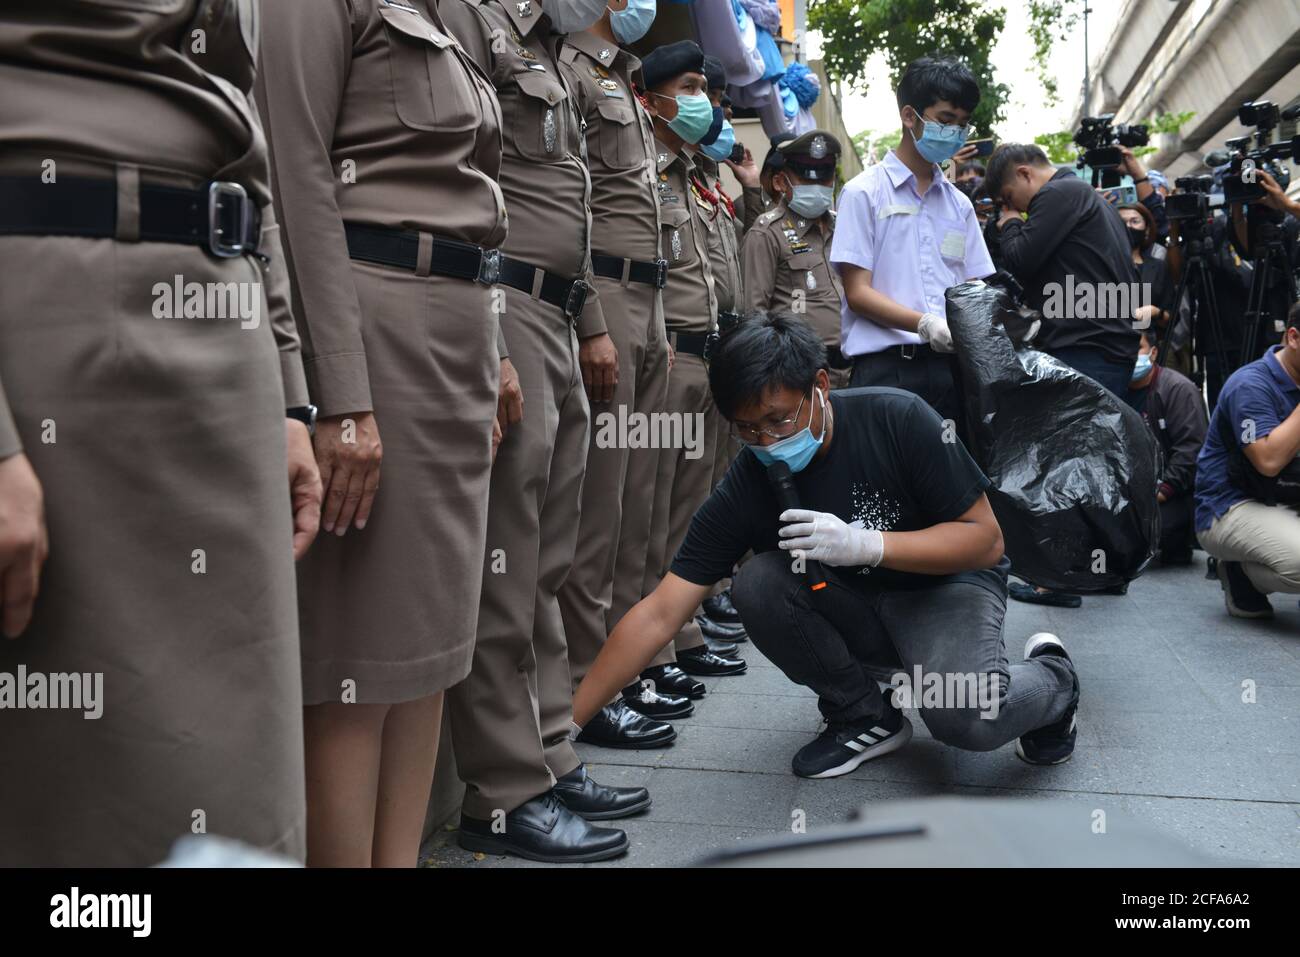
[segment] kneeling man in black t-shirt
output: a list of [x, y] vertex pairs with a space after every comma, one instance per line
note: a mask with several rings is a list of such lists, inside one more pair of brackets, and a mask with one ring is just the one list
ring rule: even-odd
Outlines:
[[[830, 393], [824, 346], [806, 321], [784, 313], [747, 317], [721, 341], [710, 361], [709, 378], [715, 402], [744, 450], [693, 519], [687, 536], [659, 587], [622, 618], [574, 697], [574, 721], [580, 726], [638, 676], [746, 552], [754, 552], [733, 581], [733, 599], [752, 642], [792, 680], [816, 691], [826, 728], [793, 757], [793, 773], [806, 777], [835, 777], [907, 743], [912, 727], [897, 705], [915, 705], [935, 739], [968, 750], [992, 750], [1018, 737], [1017, 754], [1033, 764], [1067, 761], [1073, 751], [1079, 682], [1059, 638], [1041, 633], [1028, 639], [1024, 662], [1009, 663], [1003, 638], [1007, 566], [1001, 532], [985, 493], [990, 483], [945, 422], [918, 396], [890, 388], [856, 388]], [[767, 472], [774, 461], [788, 464], [801, 508], [782, 509]], [[812, 562], [820, 563], [826, 584], [817, 588]], [[884, 694], [877, 681], [894, 686]]]

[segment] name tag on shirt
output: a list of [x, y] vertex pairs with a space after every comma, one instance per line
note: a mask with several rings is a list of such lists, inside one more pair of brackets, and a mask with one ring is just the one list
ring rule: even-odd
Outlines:
[[940, 249], [941, 255], [947, 258], [963, 259], [965, 252], [965, 237], [963, 233], [949, 229], [945, 234]]
[[911, 215], [916, 215], [919, 211], [919, 206], [903, 204], [890, 204], [882, 208], [878, 214], [878, 218], [884, 219], [890, 216], [902, 214]]

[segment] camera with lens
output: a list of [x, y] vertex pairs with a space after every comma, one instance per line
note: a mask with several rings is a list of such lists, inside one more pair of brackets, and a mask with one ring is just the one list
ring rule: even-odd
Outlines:
[[1272, 131], [1283, 120], [1290, 121], [1300, 118], [1300, 105], [1283, 110], [1270, 101], [1262, 100], [1244, 103], [1238, 110], [1238, 119], [1242, 124], [1256, 127], [1254, 134], [1227, 140], [1226, 145], [1231, 152], [1228, 169], [1223, 178], [1225, 203], [1252, 203], [1263, 199], [1266, 194], [1262, 184], [1257, 179], [1258, 170], [1267, 171], [1284, 190], [1290, 184], [1290, 170], [1278, 161], [1283, 159], [1300, 163], [1300, 135], [1276, 142], [1270, 142]]
[[1180, 177], [1175, 180], [1175, 187], [1179, 192], [1170, 194], [1165, 201], [1166, 212], [1170, 221], [1184, 222], [1193, 221], [1203, 221], [1209, 217], [1209, 195], [1213, 190], [1215, 181], [1213, 175], [1201, 175]]
[[1120, 147], [1138, 147], [1147, 145], [1149, 141], [1148, 126], [1140, 124], [1114, 124], [1114, 114], [1103, 114], [1095, 117], [1084, 117], [1081, 121], [1079, 130], [1074, 134], [1074, 140], [1083, 150], [1077, 164], [1079, 168], [1088, 167], [1093, 170], [1093, 185], [1108, 188], [1118, 186], [1121, 178], [1118, 171], [1124, 162]]

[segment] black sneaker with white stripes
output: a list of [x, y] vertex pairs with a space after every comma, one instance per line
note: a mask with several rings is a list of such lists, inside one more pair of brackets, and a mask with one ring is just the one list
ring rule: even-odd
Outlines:
[[912, 733], [911, 722], [886, 698], [886, 713], [881, 718], [868, 718], [851, 722], [829, 722], [816, 739], [798, 751], [792, 760], [792, 770], [797, 776], [809, 778], [830, 778], [850, 773], [864, 762], [899, 749], [910, 740]]
[[[1079, 681], [1075, 673], [1072, 698], [1069, 706], [1061, 718], [1050, 724], [1022, 735], [1017, 741], [1016, 754], [1028, 763], [1038, 765], [1056, 765], [1069, 760], [1074, 750], [1077, 735], [1076, 714], [1079, 697]], [[1028, 660], [1044, 655], [1055, 655], [1070, 660], [1061, 641], [1056, 635], [1043, 632], [1031, 636], [1026, 643], [1024, 658]]]

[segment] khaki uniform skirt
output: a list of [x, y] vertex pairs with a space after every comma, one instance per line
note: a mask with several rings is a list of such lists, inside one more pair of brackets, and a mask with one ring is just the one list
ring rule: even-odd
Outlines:
[[197, 832], [221, 835], [303, 859], [305, 827], [299, 658], [285, 448], [284, 404], [277, 350], [263, 304], [256, 328], [242, 328], [239, 318], [159, 318], [174, 304], [154, 289], [158, 283], [260, 283], [260, 270], [247, 258], [218, 261], [196, 247], [69, 237], [0, 237], [0, 372], [25, 448], [43, 488], [50, 547], [33, 622], [17, 641], [0, 640], [0, 682], [24, 669], [30, 675], [81, 674], [91, 695], [102, 675], [95, 719], [83, 708], [0, 708], [0, 865], [147, 866], [162, 860], [177, 837]]
[[353, 262], [371, 396], [383, 454], [378, 492], [365, 530], [350, 529], [341, 537], [323, 532], [299, 567], [304, 702], [310, 705], [330, 702], [395, 703], [433, 695], [462, 680], [470, 672], [484, 565], [493, 417], [496, 413], [500, 363], [496, 349], [498, 318], [492, 307], [492, 289], [481, 284], [436, 275], [425, 277], [383, 266]]

